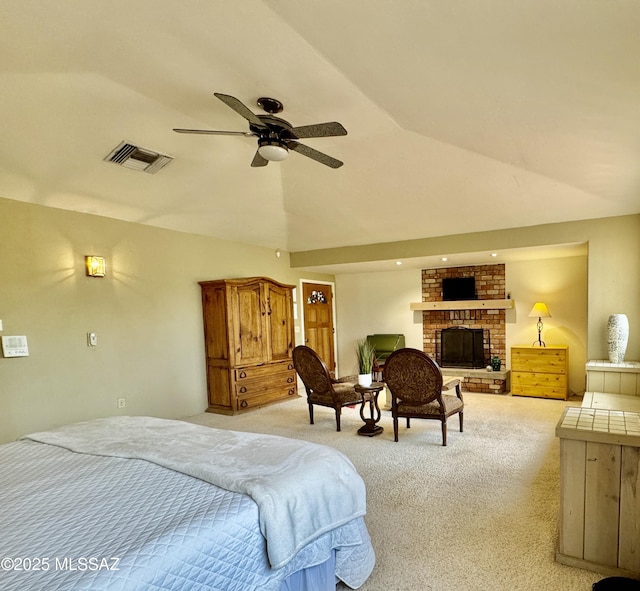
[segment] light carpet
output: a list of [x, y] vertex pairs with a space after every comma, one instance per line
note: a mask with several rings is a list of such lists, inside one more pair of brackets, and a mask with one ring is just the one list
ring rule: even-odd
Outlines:
[[606, 576], [556, 563], [554, 557], [558, 533], [559, 495], [559, 443], [554, 430], [564, 407], [581, 403], [465, 392], [464, 432], [460, 434], [457, 415], [448, 420], [448, 446], [442, 447], [439, 421], [413, 419], [409, 431], [400, 420], [399, 442], [394, 443], [391, 412], [382, 411], [383, 434], [372, 438], [357, 436], [357, 430], [362, 424], [358, 408], [343, 408], [341, 433], [336, 432], [333, 410], [315, 406], [315, 425], [310, 425], [305, 397], [235, 416], [205, 413], [187, 419], [195, 423], [227, 429], [275, 434], [333, 446], [350, 457], [367, 485], [367, 523], [378, 561], [370, 579], [361, 587], [361, 591], [532, 591], [589, 591], [594, 582]]

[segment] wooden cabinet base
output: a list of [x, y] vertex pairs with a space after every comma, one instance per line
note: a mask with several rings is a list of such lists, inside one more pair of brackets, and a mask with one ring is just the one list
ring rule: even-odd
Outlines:
[[611, 576], [626, 577], [636, 579], [638, 578], [638, 572], [613, 567], [566, 555], [556, 551], [555, 556], [555, 561], [561, 564], [572, 567], [579, 568], [597, 573], [604, 576]]
[[[640, 576], [640, 532], [638, 525], [640, 518], [640, 448], [632, 445], [622, 445], [565, 438], [569, 435], [560, 433], [560, 515], [558, 549], [556, 560], [564, 564], [613, 575], [636, 578]], [[595, 431], [584, 435], [596, 439], [608, 436], [614, 441], [616, 436]]]

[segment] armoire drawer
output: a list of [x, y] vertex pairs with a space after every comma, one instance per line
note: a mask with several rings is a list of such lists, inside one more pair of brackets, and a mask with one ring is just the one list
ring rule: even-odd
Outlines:
[[273, 402], [289, 398], [297, 397], [297, 389], [293, 384], [286, 388], [281, 388], [271, 389], [251, 394], [249, 393], [237, 396], [236, 401], [236, 411], [243, 411], [264, 406]]
[[255, 379], [262, 379], [271, 375], [281, 373], [292, 372], [296, 373], [292, 361], [287, 361], [256, 366], [248, 366], [234, 369], [234, 377], [236, 382]]
[[296, 375], [295, 371], [286, 371], [278, 373], [268, 374], [261, 378], [247, 379], [242, 379], [235, 382], [235, 392], [237, 396], [254, 396], [269, 390], [277, 389], [296, 388]]

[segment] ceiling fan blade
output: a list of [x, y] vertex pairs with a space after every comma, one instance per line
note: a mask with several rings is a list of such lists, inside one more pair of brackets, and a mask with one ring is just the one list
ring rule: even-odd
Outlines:
[[330, 122], [326, 123], [322, 123], [304, 126], [294, 127], [291, 132], [299, 139], [310, 138], [339, 136], [348, 135], [346, 130], [339, 122]]
[[261, 156], [257, 150], [251, 164], [252, 167], [262, 167], [267, 165], [268, 164], [268, 160]]
[[256, 135], [251, 132], [229, 131], [208, 130], [190, 129], [175, 128], [172, 130], [178, 133], [191, 134], [220, 135], [240, 136], [253, 137]]
[[256, 115], [238, 99], [229, 95], [218, 93], [213, 93], [216, 97], [239, 114], [246, 119], [252, 124], [262, 129], [266, 127], [262, 120]]
[[290, 149], [332, 168], [336, 169], [342, 166], [343, 162], [340, 161], [314, 149], [294, 141], [286, 142], [286, 146]]

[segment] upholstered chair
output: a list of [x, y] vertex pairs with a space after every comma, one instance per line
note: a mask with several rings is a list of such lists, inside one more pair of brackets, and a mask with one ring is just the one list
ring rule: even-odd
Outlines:
[[460, 387], [460, 379], [447, 379], [448, 389], [455, 388], [456, 396], [443, 393], [443, 375], [437, 363], [423, 352], [416, 349], [404, 348], [392, 353], [385, 362], [385, 380], [392, 397], [391, 408], [394, 426], [394, 441], [398, 442], [398, 418], [405, 417], [408, 429], [412, 418], [440, 420], [442, 427], [442, 445], [447, 446], [447, 419], [454, 414], [459, 414], [460, 432], [463, 432], [463, 414], [464, 404]]
[[357, 383], [357, 376], [352, 376], [338, 380], [332, 378], [326, 365], [314, 350], [306, 346], [298, 346], [293, 351], [293, 360], [294, 366], [306, 389], [310, 420], [310, 424], [314, 424], [314, 418], [313, 405], [329, 407], [335, 409], [337, 431], [341, 431], [341, 410], [343, 406], [358, 404], [362, 399], [360, 394], [354, 390]]

